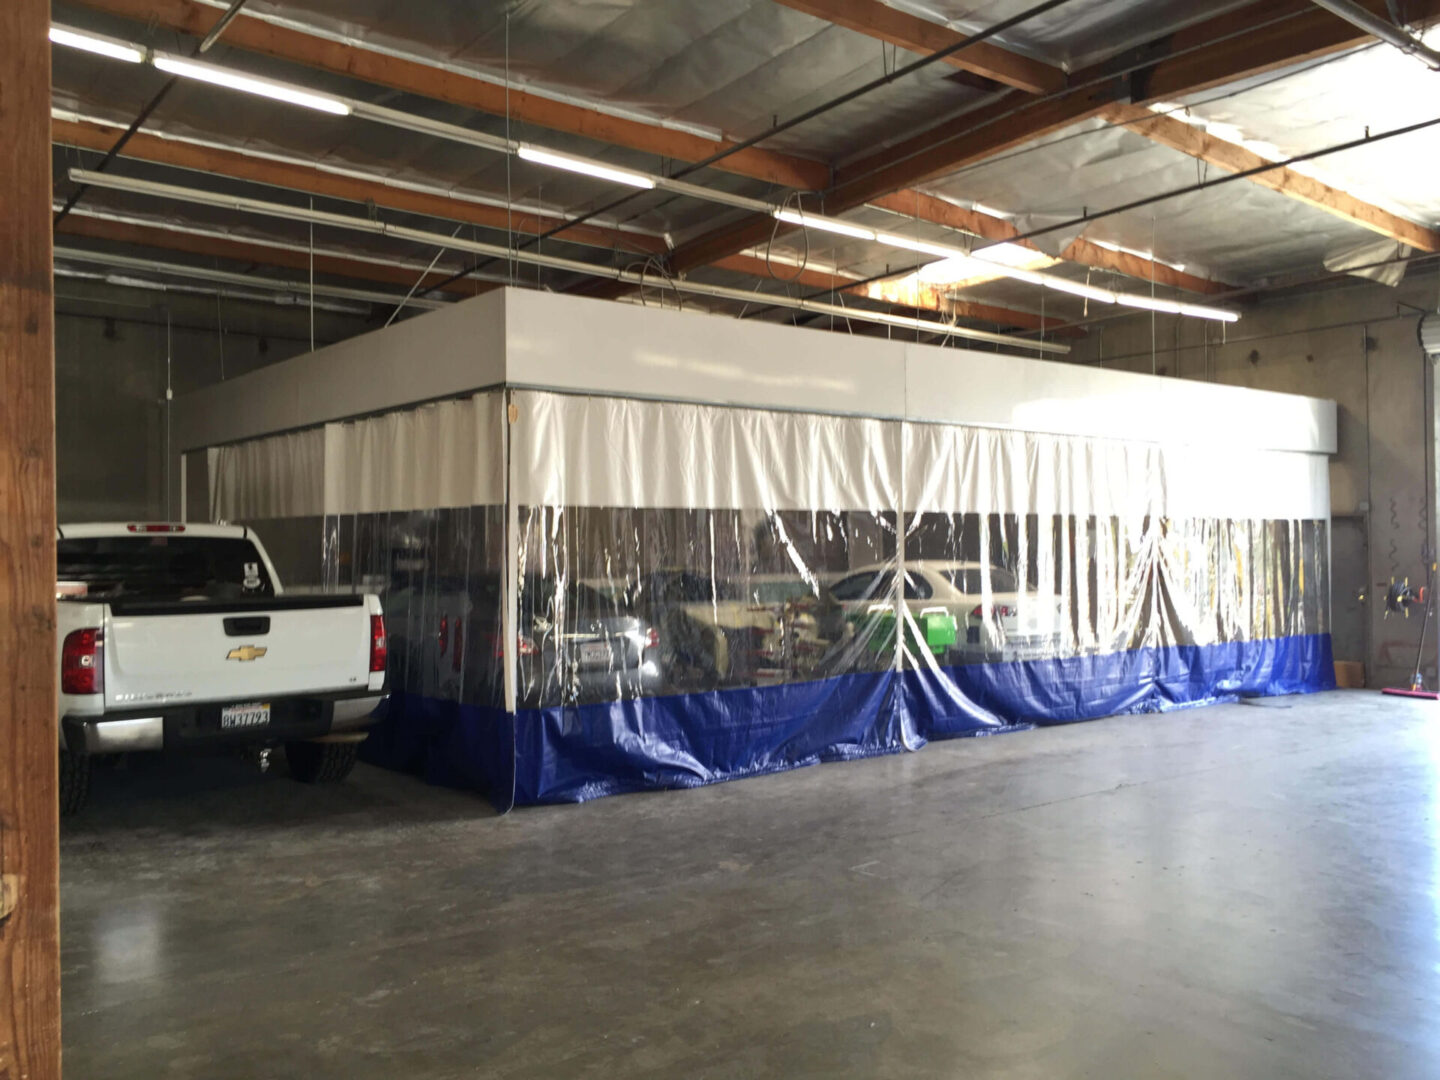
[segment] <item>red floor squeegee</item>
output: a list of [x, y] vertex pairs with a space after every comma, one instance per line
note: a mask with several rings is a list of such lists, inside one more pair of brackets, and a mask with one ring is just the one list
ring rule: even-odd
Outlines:
[[1430, 588], [1422, 586], [1417, 592], [1410, 587], [1407, 579], [1399, 584], [1392, 580], [1387, 595], [1387, 617], [1392, 612], [1403, 611], [1408, 618], [1410, 605], [1422, 602], [1425, 606], [1425, 615], [1410, 688], [1387, 687], [1381, 690], [1383, 694], [1402, 697], [1429, 700], [1440, 700], [1440, 693], [1424, 689], [1421, 665], [1424, 653], [1426, 636], [1433, 606]]

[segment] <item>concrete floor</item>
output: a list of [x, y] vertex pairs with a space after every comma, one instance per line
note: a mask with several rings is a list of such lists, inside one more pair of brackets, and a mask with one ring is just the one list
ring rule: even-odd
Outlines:
[[123, 1078], [617, 1077], [1404, 1078], [1440, 1077], [1440, 706], [1342, 691], [934, 745], [917, 754], [831, 766], [689, 792], [631, 796], [496, 817], [476, 799], [364, 767], [343, 788], [308, 788], [220, 761], [100, 774], [89, 810], [62, 834], [64, 1033], [67, 1076]]

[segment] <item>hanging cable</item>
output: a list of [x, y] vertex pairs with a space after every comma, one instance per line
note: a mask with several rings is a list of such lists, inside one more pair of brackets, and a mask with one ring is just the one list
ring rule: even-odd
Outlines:
[[[1043, 0], [1045, 1], [905, 66], [896, 69], [785, 121], [774, 124], [763, 132], [733, 144], [675, 172], [671, 178], [678, 179], [708, 167], [844, 105], [925, 67], [944, 60], [1066, 3], [1071, 0]], [[560, 232], [611, 211], [629, 202], [638, 195], [640, 191], [632, 191], [624, 195], [537, 236], [532, 242], [548, 239]], [[438, 288], [487, 265], [490, 260], [484, 260], [431, 288]]]
[[[980, 251], [1000, 243], [1015, 244], [1054, 232], [1069, 229], [1111, 216], [1203, 190], [1207, 190], [1299, 163], [1350, 150], [1425, 130], [1440, 125], [1440, 116], [1377, 134], [1367, 133], [1364, 137], [1281, 160], [1132, 201], [1103, 210], [1091, 212], [1058, 223], [1015, 235], [1002, 241], [982, 242], [975, 250]], [[917, 271], [928, 263], [918, 261], [899, 270], [887, 267], [885, 272], [852, 282], [846, 286], [860, 285]], [[805, 300], [815, 300], [835, 291], [834, 287], [805, 296]], [[1213, 299], [1223, 299], [1223, 293]]]
[[[765, 249], [765, 263], [767, 272], [771, 278], [784, 282], [797, 281], [804, 273], [808, 266], [810, 255], [810, 243], [809, 228], [802, 225], [800, 231], [804, 243], [803, 256], [794, 275], [786, 277], [776, 273], [773, 268], [771, 256], [773, 248], [776, 242], [781, 221], [777, 216], [774, 221]], [[804, 210], [801, 204], [801, 192], [795, 191], [786, 195], [780, 210], [789, 210], [793, 199], [796, 212]]]

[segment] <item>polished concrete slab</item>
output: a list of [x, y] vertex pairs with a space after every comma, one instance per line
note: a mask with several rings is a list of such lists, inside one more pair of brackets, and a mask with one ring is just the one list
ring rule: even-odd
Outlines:
[[1440, 707], [1363, 692], [1336, 692], [932, 745], [918, 754], [816, 768], [689, 792], [647, 794], [496, 816], [474, 798], [368, 768], [340, 788], [308, 788], [225, 761], [113, 771], [99, 775], [89, 810], [62, 831], [64, 1036], [67, 1076], [121, 1078], [640, 1077], [1422, 1078], [1440, 1077]]

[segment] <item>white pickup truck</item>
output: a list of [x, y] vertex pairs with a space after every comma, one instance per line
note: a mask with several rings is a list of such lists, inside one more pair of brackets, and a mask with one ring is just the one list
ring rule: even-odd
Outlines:
[[286, 595], [260, 539], [244, 526], [124, 523], [67, 525], [57, 531], [61, 812], [74, 813], [85, 802], [93, 756], [128, 752], [237, 747], [257, 749], [266, 761], [271, 747], [284, 744], [292, 776], [303, 781], [334, 781], [348, 775], [375, 708], [384, 700], [387, 641], [380, 599], [374, 595]]

